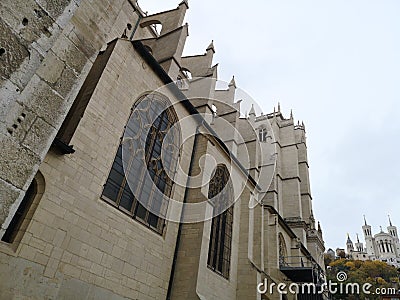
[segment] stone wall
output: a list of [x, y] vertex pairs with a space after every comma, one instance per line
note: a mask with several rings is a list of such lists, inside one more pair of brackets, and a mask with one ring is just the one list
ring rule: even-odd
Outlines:
[[[76, 151], [73, 155], [60, 155], [54, 151], [49, 151], [39, 169], [45, 181], [44, 193], [37, 205], [19, 245], [0, 244], [0, 260], [1, 276], [0, 285], [1, 297], [11, 298], [15, 297], [37, 299], [49, 298], [70, 299], [72, 295], [92, 299], [162, 299], [166, 297], [178, 227], [178, 223], [168, 222], [163, 235], [157, 234], [101, 199], [102, 191], [113, 162], [122, 135], [132, 107], [136, 99], [145, 93], [156, 89], [163, 84], [141, 58], [128, 40], [118, 40], [80, 123], [71, 141]], [[180, 160], [183, 170], [187, 170], [190, 159], [192, 145], [188, 143], [183, 147]], [[184, 187], [174, 186], [174, 198], [182, 202]], [[179, 118], [187, 117], [187, 111], [182, 107], [177, 107], [176, 111]], [[171, 94], [165, 96], [172, 98]]]
[[96, 0], [92, 1], [72, 0], [5, 0], [0, 2], [0, 140], [2, 151], [2, 158], [0, 164], [0, 224], [2, 224], [0, 235], [3, 234], [39, 166], [47, 152], [64, 118], [98, 53], [109, 42], [122, 34], [128, 23], [135, 24], [138, 18], [138, 14], [130, 0]]

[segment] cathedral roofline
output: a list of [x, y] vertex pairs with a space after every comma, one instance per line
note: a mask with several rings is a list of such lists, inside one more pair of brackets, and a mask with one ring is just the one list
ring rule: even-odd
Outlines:
[[131, 43], [135, 49], [139, 54], [149, 65], [157, 75], [163, 82], [165, 84], [169, 86], [172, 92], [177, 94], [177, 98], [181, 100], [181, 104], [185, 107], [190, 114], [193, 115], [197, 122], [202, 125], [214, 136], [215, 140], [219, 145], [230, 157], [234, 163], [242, 172], [249, 180], [252, 185], [259, 191], [263, 190], [257, 183], [247, 170], [238, 159], [228, 148], [224, 142], [219, 138], [217, 134], [205, 120], [197, 110], [187, 98], [180, 90], [176, 85], [170, 85], [174, 82], [168, 74], [160, 65], [157, 61], [146, 49], [143, 43], [139, 40], [136, 41], [131, 41]]
[[392, 237], [389, 233], [382, 231], [374, 235], [374, 237], [379, 236], [388, 236]]

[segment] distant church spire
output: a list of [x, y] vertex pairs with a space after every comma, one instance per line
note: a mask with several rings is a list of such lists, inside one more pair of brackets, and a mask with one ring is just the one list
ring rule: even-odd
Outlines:
[[389, 221], [390, 226], [393, 226], [391, 220], [390, 215], [388, 215]]
[[349, 244], [353, 242], [351, 241], [349, 233], [347, 233], [347, 243]]

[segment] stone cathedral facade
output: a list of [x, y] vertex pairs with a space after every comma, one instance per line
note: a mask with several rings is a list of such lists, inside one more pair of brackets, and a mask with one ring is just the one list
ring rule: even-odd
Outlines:
[[[304, 124], [296, 123], [292, 114], [286, 118], [279, 108], [268, 114], [256, 114], [254, 106], [245, 117], [235, 96], [237, 87], [234, 78], [222, 89], [216, 87], [218, 65], [213, 65], [214, 45], [210, 44], [202, 55], [182, 56], [189, 26], [183, 23], [189, 4], [185, 0], [174, 9], [152, 15], [145, 15], [136, 2], [129, 0], [35, 0], [17, 1], [5, 0], [0, 3], [0, 142], [2, 153], [0, 160], [0, 299], [323, 299], [324, 295], [301, 292], [297, 294], [258, 293], [257, 285], [265, 280], [271, 283], [314, 283], [319, 287], [324, 281], [324, 244], [321, 227], [313, 215]], [[206, 185], [194, 184], [198, 178], [208, 178]], [[271, 180], [263, 184], [263, 174], [271, 174]]]

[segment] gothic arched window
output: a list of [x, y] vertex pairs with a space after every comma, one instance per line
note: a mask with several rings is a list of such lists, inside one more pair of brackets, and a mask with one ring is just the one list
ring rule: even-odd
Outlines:
[[283, 265], [289, 262], [285, 261], [287, 260], [287, 249], [285, 241], [283, 236], [282, 233], [279, 233], [279, 239], [278, 237], [279, 247], [279, 259], [280, 265]]
[[[212, 219], [211, 231], [208, 256], [208, 267], [225, 277], [229, 279], [231, 252], [232, 233], [233, 217], [233, 206], [230, 206], [227, 210]], [[219, 165], [214, 172], [214, 174], [209, 184], [208, 198], [216, 210], [221, 205], [226, 207], [226, 204], [231, 202], [231, 198], [233, 195], [231, 182], [229, 172], [225, 166]]]
[[174, 174], [178, 163], [180, 132], [178, 126], [173, 126], [177, 120], [174, 110], [170, 107], [169, 102], [166, 98], [158, 94], [153, 93], [145, 96], [138, 100], [132, 110], [132, 114], [126, 127], [124, 137], [119, 147], [111, 170], [103, 191], [103, 197], [119, 209], [145, 225], [159, 233], [163, 232], [169, 199], [172, 191], [173, 181], [168, 175]]
[[1, 240], [2, 241], [11, 244], [11, 247], [14, 251], [17, 250], [18, 246], [22, 239], [32, 219], [34, 213], [43, 195], [45, 187], [45, 181], [43, 176], [40, 171], [38, 171], [26, 192], [22, 200], [14, 214]]
[[9, 243], [13, 242], [21, 226], [37, 192], [37, 185], [35, 180], [33, 180], [25, 194], [25, 195], [19, 206], [8, 227], [3, 237], [2, 236], [2, 241]]

